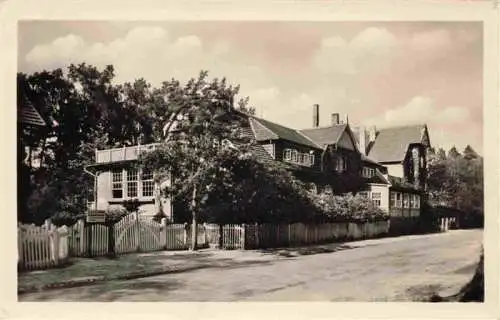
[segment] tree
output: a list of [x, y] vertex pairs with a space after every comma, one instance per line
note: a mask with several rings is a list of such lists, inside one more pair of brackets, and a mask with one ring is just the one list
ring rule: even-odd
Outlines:
[[208, 194], [219, 185], [227, 180], [229, 173], [227, 166], [251, 156], [249, 150], [251, 139], [242, 132], [242, 126], [237, 119], [227, 120], [232, 117], [234, 96], [238, 93], [238, 88], [227, 84], [225, 79], [220, 79], [207, 80], [207, 72], [201, 72], [197, 79], [191, 79], [184, 87], [177, 81], [164, 82], [162, 87], [165, 101], [167, 101], [169, 117], [166, 127], [167, 138], [158, 149], [143, 156], [139, 163], [145, 167], [156, 172], [157, 182], [161, 183], [168, 179], [171, 185], [164, 188], [165, 193], [175, 199], [190, 198], [189, 209], [192, 216], [192, 234], [191, 249], [195, 250], [197, 246], [197, 229], [198, 217], [204, 204], [208, 199]]
[[468, 223], [475, 225], [480, 225], [482, 220], [483, 212], [483, 159], [470, 146], [466, 146], [463, 156], [458, 152], [455, 147], [451, 148], [447, 156], [442, 148], [437, 152], [429, 152], [428, 174], [429, 199], [432, 204], [451, 207], [458, 209], [465, 212], [465, 219], [470, 220]]

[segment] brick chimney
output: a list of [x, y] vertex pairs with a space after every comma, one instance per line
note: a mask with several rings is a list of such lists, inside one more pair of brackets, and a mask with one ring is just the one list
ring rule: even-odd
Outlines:
[[376, 138], [377, 130], [376, 131], [376, 126], [371, 126], [369, 129], [369, 143], [372, 142], [374, 142]]
[[366, 128], [363, 126], [362, 125], [359, 129], [359, 148], [361, 153], [365, 155], [366, 155], [367, 146], [366, 135]]
[[319, 127], [319, 104], [314, 104], [313, 107], [313, 127], [315, 128]]
[[331, 116], [331, 125], [338, 125], [340, 122], [339, 113], [332, 113]]

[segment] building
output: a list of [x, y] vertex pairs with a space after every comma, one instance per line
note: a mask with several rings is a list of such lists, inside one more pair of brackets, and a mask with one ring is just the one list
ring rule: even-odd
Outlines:
[[[319, 106], [314, 104], [312, 128], [301, 130], [292, 129], [261, 118], [234, 110], [231, 121], [238, 121], [248, 134], [255, 138], [257, 145], [253, 150], [261, 161], [278, 161], [286, 163], [295, 176], [308, 184], [319, 192], [329, 190], [337, 194], [353, 193], [362, 195], [369, 198], [384, 210], [389, 212], [394, 221], [416, 221], [420, 213], [421, 198], [425, 194], [426, 174], [426, 149], [430, 146], [428, 131], [425, 125], [408, 126], [378, 130], [373, 127], [368, 130], [361, 128], [351, 128], [347, 118], [343, 121], [337, 113], [332, 114], [330, 122], [327, 126], [320, 126]], [[96, 150], [96, 163], [88, 167], [88, 171], [95, 176], [97, 201], [92, 204], [93, 208], [100, 210], [119, 205], [127, 199], [136, 198], [142, 203], [141, 209], [145, 215], [152, 215], [161, 210], [173, 221], [172, 204], [169, 199], [156, 196], [160, 186], [154, 184], [152, 172], [139, 172], [130, 166], [137, 158], [140, 152], [154, 148], [157, 144], [127, 147], [115, 149]]]

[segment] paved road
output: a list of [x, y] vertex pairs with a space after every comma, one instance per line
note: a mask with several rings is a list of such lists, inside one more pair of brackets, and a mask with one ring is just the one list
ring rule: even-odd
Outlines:
[[[428, 295], [432, 292], [453, 292], [469, 281], [474, 272], [475, 264], [478, 259], [483, 235], [481, 230], [457, 230], [442, 234], [381, 239], [349, 243], [329, 247], [331, 252], [323, 253], [313, 253], [269, 261], [249, 260], [248, 264], [222, 268], [212, 268], [183, 273], [159, 276], [134, 280], [112, 282], [91, 286], [34, 293], [20, 296], [19, 301], [244, 301], [408, 301], [417, 300]], [[248, 255], [258, 255], [249, 251]]]

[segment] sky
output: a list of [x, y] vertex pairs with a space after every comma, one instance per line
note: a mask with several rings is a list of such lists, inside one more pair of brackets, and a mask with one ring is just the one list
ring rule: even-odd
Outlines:
[[339, 113], [343, 119], [348, 114], [350, 126], [370, 126], [383, 127], [421, 123], [428, 125], [432, 146], [448, 149], [454, 145], [461, 151], [468, 143], [482, 155], [483, 145], [482, 131], [483, 121], [483, 35], [482, 22], [339, 22], [233, 21], [168, 21], [164, 22], [118, 21], [21, 21], [18, 27], [18, 68], [20, 72], [30, 73], [84, 62], [101, 68], [108, 64], [114, 65], [116, 73], [115, 82], [120, 83], [143, 77], [154, 85], [173, 78], [184, 81], [197, 76], [200, 70], [208, 70], [210, 77], [226, 77], [229, 82], [240, 85], [240, 96], [250, 98], [250, 105], [255, 107], [257, 115], [289, 127], [299, 129], [312, 127], [313, 104], [320, 104], [320, 126], [329, 126], [332, 113]]

